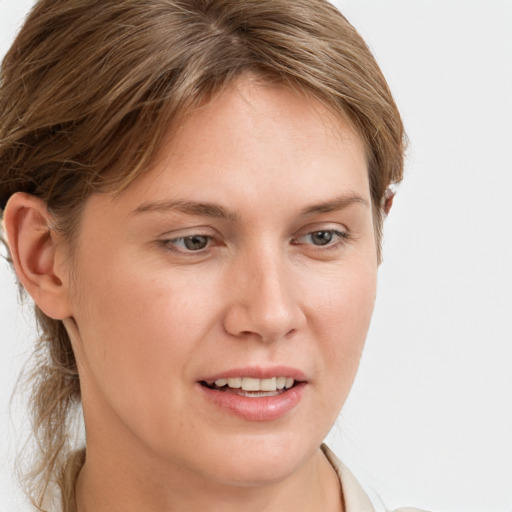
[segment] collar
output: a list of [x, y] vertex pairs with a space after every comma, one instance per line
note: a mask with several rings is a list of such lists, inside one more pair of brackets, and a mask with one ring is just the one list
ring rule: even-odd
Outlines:
[[336, 472], [340, 480], [342, 489], [342, 496], [345, 512], [376, 512], [368, 496], [352, 473], [334, 454], [324, 443], [321, 448], [326, 457]]
[[[321, 449], [339, 477], [342, 489], [342, 497], [345, 512], [376, 512], [370, 499], [352, 473], [334, 454], [325, 444], [321, 444]], [[428, 512], [415, 508], [407, 508], [396, 509], [395, 512]]]

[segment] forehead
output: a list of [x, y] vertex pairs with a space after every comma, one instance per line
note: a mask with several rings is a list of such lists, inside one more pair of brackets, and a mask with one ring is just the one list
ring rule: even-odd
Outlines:
[[[251, 76], [243, 76], [212, 98], [182, 116], [169, 130], [152, 165], [126, 189], [108, 202], [123, 217], [150, 203], [188, 201], [221, 205], [241, 218], [250, 215], [263, 219], [283, 212], [290, 217], [314, 204], [319, 204], [343, 196], [358, 196], [371, 205], [365, 148], [364, 144], [353, 128], [339, 116], [335, 115], [318, 100], [283, 85], [256, 80]], [[108, 216], [113, 212], [102, 211]]]
[[263, 82], [246, 76], [238, 80], [193, 111], [181, 116], [180, 120], [167, 134], [151, 169], [139, 179], [135, 189], [158, 195], [163, 180], [174, 189], [185, 182], [205, 194], [216, 185], [225, 185], [226, 193], [254, 186], [265, 176], [269, 182], [279, 183], [288, 180], [287, 188], [311, 182], [311, 192], [330, 182], [340, 184], [340, 179], [345, 179], [347, 187], [368, 189], [368, 178], [364, 143], [351, 126], [340, 116], [336, 116], [318, 100], [283, 85]]

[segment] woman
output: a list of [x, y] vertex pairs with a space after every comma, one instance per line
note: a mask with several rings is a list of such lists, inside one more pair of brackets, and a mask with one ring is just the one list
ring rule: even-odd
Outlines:
[[[103, 1], [43, 0], [36, 5], [3, 63], [0, 96], [0, 199], [8, 247], [20, 285], [33, 297], [41, 333], [39, 352], [45, 354], [35, 378], [33, 417], [41, 454], [34, 468], [33, 501], [40, 510], [91, 511], [297, 510], [330, 512], [374, 510], [356, 481], [322, 442], [338, 415], [353, 381], [373, 309], [383, 219], [392, 205], [390, 186], [402, 179], [404, 133], [400, 117], [381, 72], [360, 36], [330, 4], [321, 0], [113, 0]], [[87, 436], [86, 449], [71, 452], [73, 410], [81, 406]]]

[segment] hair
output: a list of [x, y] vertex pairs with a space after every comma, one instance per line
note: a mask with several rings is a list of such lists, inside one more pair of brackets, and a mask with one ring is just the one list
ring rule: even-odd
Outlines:
[[[402, 180], [405, 137], [401, 119], [386, 82], [367, 45], [347, 20], [327, 0], [41, 0], [36, 4], [3, 61], [0, 78], [0, 210], [12, 194], [22, 191], [43, 199], [56, 222], [54, 226], [71, 243], [79, 230], [80, 211], [90, 195], [97, 192], [120, 193], [151, 166], [162, 140], [179, 115], [185, 115], [245, 72], [288, 86], [324, 103], [333, 113], [350, 123], [365, 144], [379, 261], [383, 216], [383, 203], [389, 186]], [[31, 416], [38, 452], [30, 474], [32, 503], [41, 511], [51, 485], [59, 488], [64, 512], [73, 511], [75, 481], [84, 461], [84, 451], [71, 451], [72, 414], [80, 405], [80, 383], [71, 343], [62, 321], [51, 319], [34, 306], [40, 333], [36, 348], [38, 356], [32, 378]]]

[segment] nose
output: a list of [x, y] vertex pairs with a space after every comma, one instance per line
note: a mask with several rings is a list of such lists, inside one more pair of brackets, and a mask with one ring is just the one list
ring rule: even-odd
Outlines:
[[291, 263], [286, 261], [286, 257], [271, 251], [247, 251], [251, 253], [240, 257], [229, 273], [228, 284], [230, 301], [224, 319], [224, 329], [233, 336], [241, 338], [255, 338], [265, 342], [273, 342], [291, 335], [302, 328], [306, 320], [290, 267]]

